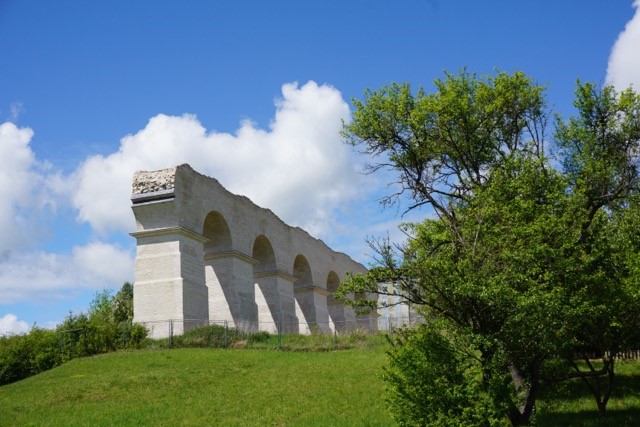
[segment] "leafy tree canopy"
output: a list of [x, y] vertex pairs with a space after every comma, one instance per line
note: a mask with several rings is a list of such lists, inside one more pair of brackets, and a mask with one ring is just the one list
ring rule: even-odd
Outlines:
[[[600, 411], [604, 413], [613, 380], [615, 353], [637, 343], [638, 267], [638, 156], [640, 152], [640, 96], [630, 89], [618, 94], [613, 88], [578, 82], [576, 86], [576, 115], [567, 121], [555, 116], [553, 139], [545, 133], [552, 118], [544, 98], [544, 88], [521, 72], [479, 77], [464, 70], [435, 81], [435, 93], [413, 92], [409, 84], [393, 84], [376, 91], [366, 91], [363, 102], [356, 100], [353, 121], [342, 128], [345, 140], [371, 156], [370, 172], [386, 169], [395, 173], [397, 191], [383, 200], [385, 204], [397, 202], [402, 194], [412, 201], [409, 209], [425, 205], [434, 213], [421, 223], [404, 225], [409, 238], [404, 246], [393, 245], [387, 239], [373, 243], [378, 262], [367, 274], [348, 278], [341, 286], [338, 296], [391, 294], [420, 307], [425, 318], [438, 323], [443, 337], [464, 336], [474, 349], [466, 353], [479, 367], [485, 392], [501, 381], [511, 384], [512, 393], [490, 393], [514, 425], [529, 422], [541, 382], [579, 375], [592, 390]], [[356, 307], [376, 307], [376, 298], [350, 301]], [[584, 372], [572, 359], [582, 354], [590, 370]], [[603, 357], [601, 369], [588, 361], [592, 353]], [[468, 373], [463, 381], [467, 385], [476, 381]], [[599, 383], [602, 374], [608, 375], [607, 386]], [[562, 359], [573, 372], [557, 366]], [[413, 344], [429, 340], [407, 340]], [[424, 355], [433, 355], [423, 346]]]

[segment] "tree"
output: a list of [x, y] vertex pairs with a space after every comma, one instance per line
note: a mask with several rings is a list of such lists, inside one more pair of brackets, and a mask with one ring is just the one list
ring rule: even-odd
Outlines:
[[[345, 139], [375, 159], [369, 170], [387, 169], [397, 173], [397, 191], [383, 201], [390, 204], [407, 194], [412, 202], [410, 209], [426, 204], [436, 216], [405, 228], [411, 237], [405, 247], [395, 247], [385, 240], [377, 242], [378, 265], [365, 275], [348, 278], [341, 286], [340, 295], [347, 296], [350, 292], [392, 294], [421, 307], [426, 319], [437, 320], [443, 337], [462, 336], [475, 348], [466, 355], [480, 366], [483, 390], [493, 397], [495, 407], [503, 407], [513, 425], [527, 423], [533, 411], [539, 386], [550, 374], [550, 362], [562, 357], [572, 361], [575, 350], [596, 348], [613, 356], [621, 344], [617, 330], [630, 328], [615, 310], [633, 286], [621, 286], [631, 270], [622, 268], [632, 248], [616, 217], [625, 211], [638, 192], [637, 155], [640, 143], [640, 98], [629, 89], [618, 96], [610, 87], [599, 92], [592, 84], [577, 84], [576, 104], [580, 116], [566, 122], [556, 119], [556, 158], [564, 167], [558, 170], [546, 154], [546, 128], [549, 119], [542, 88], [522, 73], [501, 73], [481, 79], [465, 70], [435, 82], [436, 91], [429, 95], [420, 89], [414, 96], [408, 84], [394, 84], [374, 92], [366, 90], [364, 103], [356, 100], [353, 121], [342, 129]], [[512, 393], [491, 393], [502, 382], [511, 383]], [[359, 300], [351, 304], [375, 306], [375, 300]], [[599, 379], [600, 371], [583, 376]], [[392, 290], [380, 283], [395, 283]], [[614, 367], [605, 360], [605, 371]]]
[[[589, 370], [582, 372], [576, 363], [572, 363], [575, 372], [593, 392], [599, 411], [605, 414], [607, 402], [612, 392], [615, 356], [619, 350], [638, 344], [637, 329], [638, 285], [628, 262], [634, 263], [639, 253], [637, 244], [638, 228], [628, 226], [637, 223], [637, 209], [639, 184], [640, 96], [629, 89], [618, 94], [612, 86], [599, 90], [592, 84], [578, 82], [574, 104], [579, 114], [565, 123], [558, 117], [556, 128], [556, 143], [560, 151], [569, 188], [574, 200], [575, 226], [580, 228], [579, 244], [583, 251], [578, 278], [584, 281], [581, 299], [584, 304], [576, 310], [572, 323], [574, 336], [583, 359]], [[596, 371], [584, 349], [602, 355], [602, 368]], [[608, 378], [604, 391], [599, 377], [604, 372]]]
[[114, 315], [116, 322], [132, 322], [133, 318], [133, 286], [130, 282], [125, 282], [120, 290], [112, 300]]
[[82, 356], [117, 350], [118, 348], [137, 347], [146, 336], [146, 329], [140, 325], [133, 325], [133, 286], [126, 281], [114, 297], [111, 290], [107, 289], [97, 292], [91, 302], [87, 314], [81, 313], [77, 315], [70, 314], [58, 329], [63, 335], [69, 359]]

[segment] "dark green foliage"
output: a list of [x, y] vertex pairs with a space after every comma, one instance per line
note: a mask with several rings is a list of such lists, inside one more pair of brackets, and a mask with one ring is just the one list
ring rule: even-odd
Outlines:
[[38, 373], [51, 368], [61, 363], [61, 355], [59, 351], [57, 333], [54, 331], [34, 327], [29, 334], [8, 336], [0, 336], [0, 385], [16, 381]]
[[248, 335], [247, 339], [247, 343], [249, 344], [264, 343], [269, 341], [272, 335], [265, 331], [260, 331], [258, 332], [252, 333]]
[[[482, 372], [480, 362], [465, 355], [478, 351], [466, 343], [458, 342], [431, 324], [419, 326], [415, 329], [397, 330], [392, 339], [392, 348], [388, 351], [389, 363], [385, 370], [384, 378], [389, 384], [386, 400], [394, 417], [399, 424], [405, 426], [477, 426], [504, 425], [506, 421], [504, 414], [505, 408], [495, 407], [495, 400], [489, 398], [489, 394], [481, 391]], [[491, 389], [500, 393], [511, 394], [505, 386], [506, 381]]]
[[128, 309], [132, 308], [132, 286], [126, 282], [116, 296], [112, 296], [109, 290], [98, 292], [91, 303], [87, 314], [81, 313], [77, 315], [69, 314], [65, 320], [57, 329], [60, 334], [65, 360], [112, 351], [125, 348], [137, 348], [146, 336], [146, 329], [142, 326], [132, 324], [132, 312]]
[[114, 317], [117, 322], [131, 322], [133, 319], [133, 285], [128, 282], [126, 282], [112, 300], [111, 305], [112, 303]]

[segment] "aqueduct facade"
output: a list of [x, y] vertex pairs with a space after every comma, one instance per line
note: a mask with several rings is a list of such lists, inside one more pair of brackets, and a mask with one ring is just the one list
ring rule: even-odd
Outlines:
[[247, 198], [230, 193], [216, 180], [198, 173], [186, 164], [172, 168], [155, 171], [139, 171], [134, 175], [132, 201], [137, 231], [131, 234], [137, 241], [134, 292], [134, 323], [144, 323], [176, 320], [173, 333], [181, 333], [190, 320], [225, 321], [238, 327], [257, 324], [262, 329], [283, 329], [288, 332], [301, 331], [300, 325], [316, 327], [324, 331], [342, 325], [358, 325], [375, 328], [376, 322], [373, 317], [358, 318], [350, 308], [335, 300], [332, 294], [348, 272], [357, 273], [366, 272], [365, 268], [344, 254], [336, 252], [300, 228], [288, 226], [271, 211], [257, 206]]

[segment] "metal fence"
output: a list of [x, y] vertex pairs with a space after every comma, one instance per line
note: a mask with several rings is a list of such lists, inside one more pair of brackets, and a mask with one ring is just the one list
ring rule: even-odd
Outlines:
[[[414, 314], [406, 316], [379, 316], [374, 314], [359, 316], [355, 319], [335, 322], [274, 322], [239, 320], [172, 319], [142, 322], [137, 323], [147, 328], [147, 338], [161, 341], [170, 346], [183, 344], [189, 339], [189, 346], [197, 345], [219, 347], [227, 347], [240, 346], [249, 341], [253, 344], [260, 344], [265, 347], [281, 347], [300, 341], [300, 336], [313, 336], [316, 341], [320, 342], [324, 340], [335, 344], [341, 340], [354, 335], [373, 335], [379, 332], [388, 332], [396, 328], [411, 326], [425, 322], [422, 317]], [[212, 328], [202, 328], [206, 326], [212, 326]]]
[[[147, 338], [157, 341], [158, 346], [212, 347], [219, 348], [242, 348], [248, 346], [256, 348], [308, 348], [310, 339], [303, 336], [311, 336], [312, 344], [319, 348], [327, 349], [344, 345], [348, 347], [358, 345], [357, 341], [369, 336], [377, 335], [382, 337], [382, 332], [389, 334], [398, 328], [412, 326], [426, 322], [423, 317], [414, 313], [405, 316], [371, 315], [359, 316], [355, 320], [336, 322], [331, 321], [309, 323], [305, 322], [289, 323], [284, 322], [242, 321], [194, 319], [183, 320], [171, 319], [137, 323], [147, 329]], [[616, 353], [616, 358], [640, 360], [640, 350], [627, 350]], [[599, 359], [603, 355], [594, 353], [589, 355], [591, 359]], [[210, 325], [213, 328], [203, 328]]]

